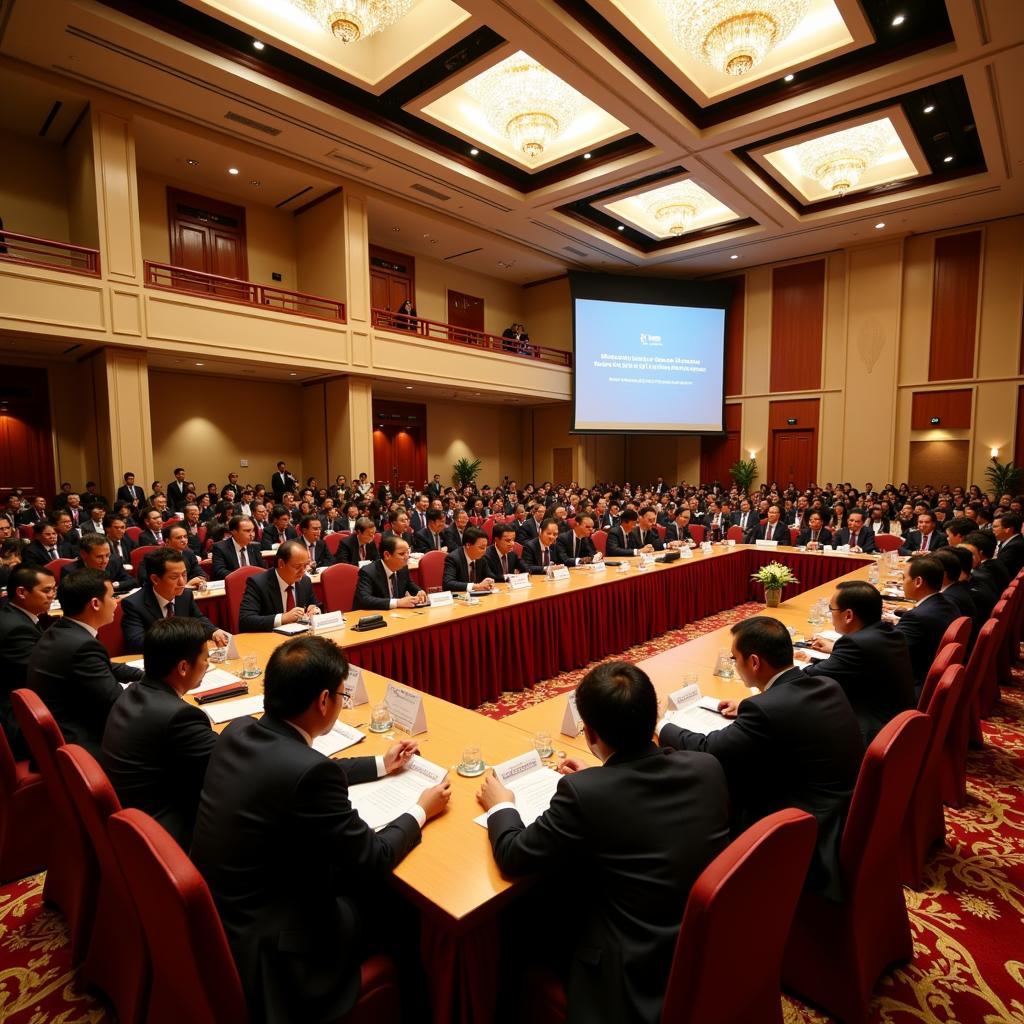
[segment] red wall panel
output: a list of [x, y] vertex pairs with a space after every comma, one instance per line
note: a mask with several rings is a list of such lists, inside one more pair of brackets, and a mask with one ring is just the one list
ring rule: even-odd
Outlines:
[[724, 387], [726, 396], [743, 394], [743, 367], [745, 316], [745, 276], [738, 276], [727, 280], [734, 288], [732, 299], [726, 312], [725, 327], [724, 371]]
[[825, 269], [825, 260], [814, 261], [776, 268], [772, 276], [772, 312], [770, 390], [776, 392], [818, 390], [821, 386]]
[[741, 456], [740, 441], [742, 414], [742, 406], [738, 403], [726, 405], [724, 420], [725, 434], [718, 436], [701, 436], [701, 469], [700, 482], [705, 483], [716, 481], [726, 483], [730, 482], [729, 469]]
[[978, 295], [980, 283], [981, 231], [973, 231], [937, 238], [935, 244], [932, 313], [928, 380], [969, 378], [973, 376], [976, 340]]
[[[970, 429], [972, 420], [972, 393], [970, 389], [918, 392], [913, 393], [912, 418], [912, 430], [927, 430], [935, 426], [954, 429]], [[937, 426], [931, 423], [932, 417], [938, 417], [941, 422]]]

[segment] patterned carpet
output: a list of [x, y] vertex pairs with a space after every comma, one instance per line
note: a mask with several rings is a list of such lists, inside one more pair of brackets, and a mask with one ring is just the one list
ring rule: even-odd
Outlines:
[[[946, 810], [951, 847], [933, 855], [926, 874], [926, 886], [921, 893], [905, 890], [915, 942], [914, 962], [887, 975], [879, 985], [870, 1016], [871, 1024], [1024, 1024], [1024, 673], [1015, 673], [1016, 688], [1005, 692], [998, 714], [985, 723], [986, 746], [969, 757], [969, 802], [962, 810]], [[98, 1000], [83, 990], [69, 962], [66, 930], [60, 915], [42, 906], [42, 876], [33, 876], [0, 889], [0, 1024], [110, 1024], [115, 1018]], [[701, 621], [625, 652], [623, 658], [636, 661], [758, 611], [760, 605], [746, 605]], [[480, 712], [498, 718], [573, 687], [585, 669], [544, 682], [527, 694], [506, 694], [497, 702], [482, 707]], [[829, 1024], [831, 1019], [788, 998], [784, 1000], [785, 1024]]]

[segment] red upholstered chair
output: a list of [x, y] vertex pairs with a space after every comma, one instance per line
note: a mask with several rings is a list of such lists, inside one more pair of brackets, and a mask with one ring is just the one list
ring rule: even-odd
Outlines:
[[[517, 556], [521, 557], [523, 548], [519, 542], [513, 542], [513, 548]], [[596, 538], [597, 532], [601, 531], [597, 531], [592, 535], [592, 539]], [[597, 543], [595, 539], [595, 547], [597, 547]], [[600, 548], [597, 549], [601, 550]]]
[[208, 579], [212, 578], [213, 572], [212, 561], [212, 557], [207, 557], [199, 560], [199, 566]]
[[790, 542], [792, 546], [796, 546], [799, 537], [800, 531], [796, 526], [790, 526], [789, 529], [790, 538]]
[[877, 551], [886, 552], [897, 550], [901, 547], [903, 542], [901, 538], [891, 534], [877, 533], [875, 536], [875, 544]]
[[[249, 1019], [240, 980], [217, 912], [205, 881], [178, 845], [160, 825], [138, 809], [127, 809], [112, 816], [108, 824], [111, 844], [124, 873], [143, 927], [154, 974], [146, 1024], [247, 1024]], [[362, 964], [360, 997], [355, 1007], [338, 1024], [396, 1024], [399, 1012], [396, 979], [392, 963], [385, 957], [375, 956]]]
[[[737, 543], [743, 543], [744, 531], [739, 525], [734, 525], [727, 530], [726, 535], [726, 539], [733, 540]], [[703, 527], [697, 527], [691, 526], [691, 534], [696, 529], [701, 529], [703, 535]], [[694, 538], [696, 541], [696, 536], [694, 533]]]
[[942, 651], [945, 646], [952, 644], [962, 645], [965, 657], [967, 653], [972, 624], [970, 618], [966, 616], [961, 616], [951, 622], [943, 635], [937, 648], [938, 653]]
[[196, 529], [196, 537], [201, 547], [205, 541], [207, 533], [207, 527], [204, 525], [198, 525]]
[[359, 571], [358, 567], [345, 563], [339, 563], [328, 568], [321, 573], [320, 581], [323, 589], [325, 610], [329, 612], [339, 611], [346, 612], [353, 610], [355, 593], [357, 584]]
[[53, 574], [56, 581], [59, 584], [66, 566], [73, 564], [77, 560], [68, 558], [57, 558], [49, 562], [45, 567]]
[[28, 541], [32, 540], [34, 536], [34, 531], [31, 525], [23, 524], [18, 526], [18, 533], [21, 539]]
[[[980, 717], [986, 718], [991, 715], [1001, 696], [1000, 683], [1005, 680], [1009, 682], [1008, 656], [1006, 650], [1007, 637], [1012, 619], [1011, 606], [1012, 595], [1007, 588], [1001, 599], [993, 608], [991, 617], [998, 622], [996, 646], [989, 669], [980, 681], [978, 696], [978, 709]], [[980, 726], [972, 738], [981, 742]]]
[[130, 526], [125, 528], [125, 533], [131, 540], [137, 544], [142, 531], [142, 528], [138, 526]]
[[667, 530], [665, 526], [656, 523], [655, 528], [661, 541], [665, 540]]
[[130, 553], [132, 569], [132, 574], [138, 577], [143, 558], [149, 553], [158, 549], [160, 545], [145, 545], [134, 548]]
[[964, 645], [959, 643], [947, 643], [940, 647], [927, 674], [918, 702], [918, 710], [927, 714], [935, 688], [945, 672], [952, 665], [963, 665], [965, 661]]
[[845, 895], [843, 903], [835, 903], [813, 893], [804, 893], [796, 911], [783, 962], [783, 986], [847, 1024], [865, 1024], [867, 1008], [878, 978], [890, 965], [911, 959], [913, 946], [899, 870], [900, 841], [910, 795], [919, 773], [929, 733], [929, 718], [916, 711], [904, 711], [886, 724], [867, 748], [841, 838], [840, 865]]
[[375, 545], [379, 548], [381, 543], [382, 535], [379, 531], [374, 534], [374, 541]]
[[92, 926], [98, 880], [98, 866], [73, 808], [56, 761], [56, 751], [65, 744], [59, 727], [37, 694], [26, 689], [12, 691], [11, 700], [14, 712], [33, 759], [43, 778], [49, 797], [52, 815], [49, 825], [50, 844], [43, 897], [62, 911], [68, 923], [72, 962], [78, 964], [85, 955]]
[[[607, 544], [607, 532], [603, 530], [595, 530], [591, 535], [591, 539], [596, 549], [605, 557]], [[516, 544], [515, 548], [517, 555], [521, 553], [521, 545]]]
[[348, 535], [340, 532], [329, 532], [323, 538], [326, 546], [332, 557], [336, 557], [338, 548], [345, 536]]
[[445, 560], [447, 556], [446, 552], [440, 551], [431, 551], [424, 554], [418, 563], [421, 587], [428, 592], [434, 587], [441, 588], [443, 584], [443, 575]]
[[480, 527], [484, 532], [486, 536], [489, 545], [492, 541], [492, 533], [495, 523], [493, 517], [488, 517], [481, 522]]
[[[706, 531], [704, 526], [699, 524], [691, 524], [689, 528], [693, 540], [698, 544], [702, 543], [705, 538]], [[740, 539], [742, 539], [742, 529], [740, 532]], [[727, 540], [728, 538], [728, 530], [727, 532]]]
[[52, 816], [50, 800], [42, 774], [32, 770], [29, 761], [16, 761], [5, 734], [0, 729], [0, 885], [46, 869]]
[[122, 625], [123, 607], [119, 600], [116, 606], [113, 621], [99, 629], [97, 637], [106, 649], [109, 656], [114, 658], [126, 653]]
[[229, 573], [225, 578], [225, 596], [227, 601], [229, 630], [232, 634], [237, 634], [239, 630], [239, 619], [240, 605], [248, 577], [266, 570], [253, 566], [243, 566]]
[[[931, 726], [920, 772], [910, 800], [904, 825], [901, 852], [901, 876], [905, 884], [916, 889], [921, 886], [924, 866], [931, 850], [936, 844], [945, 843], [945, 821], [941, 790], [941, 773], [946, 739], [959, 694], [964, 682], [965, 670], [961, 663], [953, 663], [947, 667], [933, 690], [926, 710]], [[961, 645], [947, 645], [946, 651], [955, 651]]]
[[122, 870], [109, 839], [108, 822], [110, 816], [121, 810], [121, 805], [105, 773], [94, 757], [81, 746], [68, 744], [56, 751], [56, 760], [69, 795], [99, 868], [99, 884], [94, 923], [82, 972], [86, 982], [102, 990], [116, 1009], [119, 1024], [141, 1024], [144, 1018], [149, 985], [150, 967], [140, 922]]

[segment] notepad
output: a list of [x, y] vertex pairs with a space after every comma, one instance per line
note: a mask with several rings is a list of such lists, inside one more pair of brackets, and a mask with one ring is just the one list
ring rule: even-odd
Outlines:
[[719, 731], [730, 726], [734, 720], [725, 717], [717, 711], [718, 700], [710, 697], [701, 697], [698, 702], [687, 706], [682, 709], [665, 712], [665, 720], [673, 724], [691, 731], [706, 734]]
[[[543, 764], [536, 750], [494, 766], [494, 770], [499, 780], [515, 794], [515, 805], [525, 826], [529, 826], [547, 810], [554, 795], [561, 776]], [[486, 828], [487, 813], [475, 817], [474, 822]]]
[[447, 774], [447, 770], [415, 754], [403, 770], [370, 782], [349, 786], [349, 801], [360, 817], [371, 829], [379, 830], [410, 809], [418, 800], [423, 791], [442, 782]]
[[189, 692], [193, 694], [198, 694], [227, 685], [236, 684], [242, 681], [239, 677], [225, 670], [217, 668], [213, 668], [208, 670], [204, 676], [202, 681], [197, 688]]
[[312, 747], [326, 756], [330, 756], [359, 743], [366, 737], [364, 733], [339, 721], [332, 727], [331, 732], [313, 739]]
[[203, 707], [204, 712], [208, 715], [214, 724], [222, 724], [238, 718], [257, 714], [263, 712], [263, 694], [258, 694], [240, 699]]

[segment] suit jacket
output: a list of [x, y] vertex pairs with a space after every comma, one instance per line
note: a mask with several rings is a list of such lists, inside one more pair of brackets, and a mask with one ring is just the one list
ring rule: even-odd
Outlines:
[[[356, 534], [352, 534], [341, 541], [337, 549], [335, 562], [358, 565], [360, 561], [360, 544]], [[374, 561], [380, 561], [380, 553], [376, 544], [371, 540], [365, 547], [365, 560]]]
[[[901, 555], [908, 555], [917, 553], [921, 544], [921, 533], [917, 530], [910, 530], [905, 537], [903, 546], [899, 549]], [[928, 551], [932, 552], [943, 546], [948, 546], [946, 535], [937, 528], [930, 534]]]
[[775, 524], [773, 536], [770, 539], [767, 535], [769, 525], [767, 522], [757, 525], [749, 536], [748, 543], [754, 543], [758, 540], [771, 539], [778, 541], [779, 544], [786, 545], [791, 544], [791, 537], [788, 526], [780, 520], [779, 522]]
[[409, 514], [411, 530], [416, 533], [427, 528], [426, 512], [421, 513], [416, 509], [412, 509]]
[[478, 559], [475, 563], [475, 575], [471, 575], [470, 567], [464, 548], [461, 547], [453, 551], [450, 550], [446, 557], [443, 572], [443, 589], [455, 592], [466, 592], [470, 582], [476, 583], [481, 581], [489, 576], [489, 568], [485, 558]]
[[139, 808], [155, 818], [178, 842], [185, 851], [189, 851], [204, 775], [217, 739], [209, 718], [200, 708], [185, 701], [163, 681], [144, 676], [141, 680], [130, 685], [111, 710], [103, 733], [101, 762], [123, 806]]
[[117, 489], [116, 500], [125, 502], [133, 506], [142, 506], [145, 502], [145, 492], [140, 486], [136, 485], [123, 485]]
[[503, 570], [500, 555], [492, 543], [486, 550], [483, 559], [486, 565], [486, 575], [492, 578], [497, 582], [505, 582], [508, 575], [520, 572], [527, 572], [528, 570], [514, 550], [509, 551], [505, 557], [508, 573]]
[[166, 494], [169, 504], [174, 511], [182, 511], [186, 503], [185, 497], [187, 490], [185, 483], [179, 483], [175, 478], [168, 485]]
[[905, 638], [912, 662], [916, 691], [920, 692], [945, 630], [953, 620], [961, 616], [957, 606], [941, 592], [926, 598], [916, 606], [907, 610], [899, 617], [896, 627]]
[[[141, 588], [122, 601], [122, 631], [128, 653], [142, 653], [145, 630], [154, 622], [164, 617], [161, 611], [157, 597], [151, 585], [147, 583]], [[209, 638], [217, 630], [213, 624], [200, 610], [191, 590], [187, 589], [174, 600], [174, 611], [175, 617], [195, 618], [201, 622]]]
[[[241, 632], [268, 632], [273, 629], [276, 616], [284, 613], [285, 609], [278, 581], [276, 567], [257, 574], [252, 574], [247, 579], [239, 610], [239, 628]], [[307, 576], [303, 576], [295, 586], [295, 601], [297, 607], [307, 607], [316, 603], [312, 584]]]
[[19, 525], [31, 525], [37, 522], [44, 522], [48, 517], [48, 511], [41, 514], [31, 505], [22, 511], [18, 518]]
[[26, 677], [26, 687], [35, 691], [47, 706], [63, 733], [66, 742], [80, 744], [98, 758], [104, 729], [109, 710], [122, 694], [121, 684], [141, 678], [142, 672], [125, 664], [112, 664], [105, 647], [80, 624], [65, 616], [52, 624], [39, 640], [29, 658]]
[[336, 1021], [353, 1006], [359, 992], [360, 926], [353, 894], [360, 894], [381, 881], [420, 840], [420, 831], [413, 816], [404, 814], [376, 833], [358, 817], [349, 802], [348, 785], [376, 779], [376, 760], [370, 757], [331, 760], [308, 746], [292, 726], [267, 714], [260, 721], [244, 718], [231, 722], [218, 741], [206, 769], [191, 855], [210, 888], [236, 962], [252, 1024]]
[[859, 547], [864, 553], [870, 553], [876, 551], [875, 534], [871, 526], [862, 526], [857, 535], [852, 538], [850, 528], [844, 527], [836, 532], [833, 543], [837, 546], [842, 546], [846, 545]]
[[670, 541], [681, 541], [685, 542], [694, 540], [690, 532], [689, 526], [684, 527], [680, 536], [680, 530], [677, 522], [671, 522], [666, 528], [665, 542], [666, 544]]
[[913, 667], [904, 637], [892, 625], [879, 621], [854, 633], [841, 636], [835, 643], [830, 658], [812, 662], [804, 670], [805, 677], [812, 678], [821, 676], [835, 680], [842, 687], [857, 717], [866, 748], [884, 725], [899, 713], [915, 706]]
[[447, 545], [447, 529], [436, 534], [428, 528], [416, 531], [411, 544], [413, 552], [426, 553]]
[[752, 510], [746, 513], [739, 511], [732, 513], [731, 517], [733, 525], [741, 526], [745, 533], [755, 528], [759, 521], [759, 517], [755, 511]]
[[149, 529], [144, 529], [140, 532], [136, 546], [162, 546], [166, 538], [166, 530], [161, 530], [159, 537]]
[[574, 928], [567, 991], [568, 1024], [657, 1024], [687, 895], [699, 873], [728, 843], [728, 791], [721, 766], [708, 755], [670, 752], [652, 745], [634, 754], [614, 754], [605, 764], [561, 777], [548, 810], [527, 828], [516, 809], [494, 811], [487, 820], [494, 856], [503, 874], [514, 876], [569, 867], [575, 884], [588, 896], [580, 903], [578, 927]]
[[102, 520], [98, 523], [90, 517], [84, 517], [78, 529], [80, 536], [90, 533], [105, 535], [105, 531], [103, 525]]
[[[27, 565], [42, 566], [48, 565], [53, 559], [49, 552], [38, 539], [33, 539], [23, 551], [22, 556], [22, 562]], [[71, 545], [57, 543], [58, 558], [77, 558], [78, 550]]]
[[[135, 589], [140, 585], [136, 577], [132, 575], [118, 557], [112, 552], [109, 558], [104, 574], [105, 578], [113, 584], [115, 594], [123, 594]], [[65, 567], [63, 575], [68, 576], [87, 568], [84, 563], [79, 559]]]
[[[355, 610], [387, 610], [390, 606], [391, 594], [388, 584], [387, 570], [381, 560], [377, 560], [359, 569], [354, 604]], [[396, 596], [400, 598], [407, 595], [417, 595], [422, 589], [411, 579], [408, 569], [402, 568], [396, 574]]]
[[570, 530], [559, 535], [554, 546], [555, 560], [557, 564], [578, 564], [575, 560], [583, 558], [592, 559], [597, 552], [591, 537], [577, 538], [575, 555], [573, 555], [573, 540], [575, 536], [574, 531]]
[[1004, 563], [1009, 571], [1010, 580], [1014, 579], [1024, 566], [1024, 538], [1019, 533], [1001, 543], [996, 557], [1000, 562]]
[[615, 524], [614, 520], [610, 513], [607, 512], [601, 516], [593, 512], [593, 516], [595, 523], [595, 530], [610, 530]]
[[272, 490], [276, 502], [280, 503], [282, 496], [286, 491], [290, 491], [294, 492], [296, 488], [296, 480], [289, 472], [282, 473], [276, 472], [272, 476]]
[[[959, 616], [966, 616], [971, 619], [971, 633], [968, 645], [969, 654], [979, 630], [989, 616], [992, 608], [988, 608], [986, 613], [982, 614], [971, 587], [969, 581], [957, 581], [945, 588], [942, 592], [957, 608]], [[982, 600], [982, 607], [986, 604]]]
[[112, 557], [116, 556], [125, 564], [130, 564], [131, 560], [131, 551], [138, 546], [126, 533], [118, 544], [108, 538]]
[[298, 535], [296, 530], [290, 526], [286, 528], [284, 537], [282, 538], [276, 526], [272, 524], [267, 524], [263, 529], [260, 545], [262, 550], [269, 550], [276, 545], [279, 545], [285, 541], [291, 539], [296, 539]]
[[975, 587], [981, 586], [986, 588], [992, 594], [992, 606], [997, 603], [1010, 581], [1009, 570], [1006, 563], [995, 558], [990, 558], [973, 570], [971, 580]]
[[5, 600], [0, 606], [0, 726], [6, 736], [16, 760], [28, 758], [29, 753], [14, 715], [10, 699], [11, 691], [25, 686], [29, 658], [43, 634], [42, 626], [32, 621], [26, 614]]
[[815, 815], [819, 830], [815, 855], [808, 876], [808, 886], [834, 899], [842, 899], [839, 850], [842, 827], [863, 756], [863, 744], [857, 719], [840, 685], [825, 677], [810, 678], [794, 667], [778, 677], [769, 690], [741, 701], [737, 717], [731, 726], [705, 736], [667, 723], [660, 733], [661, 745], [713, 753], [722, 764], [730, 786], [739, 831], [776, 810], [792, 806]]
[[[323, 539], [319, 539], [312, 549], [311, 561], [315, 562], [318, 571], [323, 568], [326, 568], [334, 564], [334, 558], [331, 554], [329, 549]], [[299, 539], [309, 552], [310, 548], [304, 538], [300, 537]]]
[[628, 536], [621, 525], [617, 525], [607, 531], [606, 552], [607, 557], [615, 557], [632, 556], [635, 546], [630, 539], [633, 535], [633, 530]]
[[530, 540], [536, 539], [539, 535], [539, 530], [537, 522], [534, 516], [530, 515], [520, 524], [515, 524], [516, 528], [516, 532], [515, 541], [523, 545]]
[[[822, 527], [818, 532], [818, 536], [815, 538], [820, 545], [832, 545], [833, 541], [833, 537], [831, 531], [826, 527]], [[812, 532], [810, 528], [806, 528], [800, 532], [797, 541], [798, 545], [806, 546], [812, 539]]]
[[638, 525], [631, 531], [627, 541], [627, 547], [638, 549], [650, 544], [656, 551], [660, 551], [664, 549], [664, 543], [661, 539], [657, 530], [653, 528], [647, 531], [643, 531]]
[[[522, 545], [521, 563], [530, 574], [541, 575], [546, 574], [546, 568], [544, 564], [542, 547], [538, 538], [534, 538]], [[556, 553], [557, 542], [548, 549], [551, 565], [558, 564]]]
[[[236, 552], [233, 538], [229, 535], [223, 540], [213, 545], [212, 552], [212, 579], [221, 580], [240, 567], [238, 556]], [[266, 565], [259, 545], [250, 542], [246, 547], [249, 566], [262, 567]]]
[[[460, 533], [453, 524], [446, 529], [442, 535], [445, 539], [444, 542], [447, 546], [449, 552], [453, 552], [457, 550], [462, 549], [464, 544], [463, 537], [465, 530]], [[467, 523], [467, 529], [472, 525]]]

